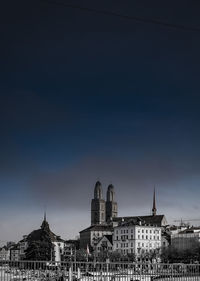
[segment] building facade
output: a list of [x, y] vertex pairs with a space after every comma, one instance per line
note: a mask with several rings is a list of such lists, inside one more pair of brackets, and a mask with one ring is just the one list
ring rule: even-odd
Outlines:
[[149, 225], [144, 222], [139, 217], [137, 222], [133, 221], [125, 222], [122, 223], [118, 226], [114, 228], [113, 241], [113, 250], [121, 253], [125, 255], [130, 254], [134, 254], [138, 257], [144, 253], [151, 253], [157, 250], [158, 252], [161, 247], [161, 227], [154, 225]]
[[6, 261], [10, 260], [10, 249], [6, 246], [4, 246], [0, 248], [0, 261]]
[[21, 240], [17, 243], [19, 244], [20, 256], [20, 260], [22, 260], [26, 258], [26, 250], [28, 247], [27, 235], [24, 235], [22, 240]]
[[111, 235], [113, 234], [113, 230], [112, 226], [103, 224], [105, 225], [93, 225], [85, 229], [80, 232], [80, 248], [82, 248], [86, 249], [88, 245], [89, 248], [90, 246], [90, 249], [93, 249], [96, 245], [98, 243], [99, 239], [105, 235]]
[[105, 204], [105, 200], [103, 199], [103, 195], [101, 183], [98, 181], [97, 181], [95, 186], [94, 193], [94, 197], [91, 202], [91, 225], [100, 224], [106, 223], [105, 222], [106, 208]]
[[117, 217], [118, 213], [118, 209], [117, 202], [115, 200], [115, 194], [114, 187], [111, 183], [108, 187], [107, 192], [106, 209], [106, 222], [109, 223], [113, 220], [113, 218]]
[[101, 182], [97, 181], [95, 185], [94, 192], [94, 197], [91, 202], [91, 225], [93, 225], [109, 223], [113, 220], [111, 219], [118, 216], [118, 210], [117, 203], [115, 200], [115, 195], [114, 186], [110, 184], [108, 187], [107, 192], [107, 198], [106, 203], [103, 198], [103, 194]]
[[20, 249], [19, 244], [14, 245], [12, 248], [11, 246], [10, 253], [10, 260], [13, 261], [19, 261], [20, 259]]
[[97, 257], [101, 255], [106, 257], [107, 255], [113, 251], [113, 243], [112, 239], [113, 235], [104, 235], [104, 236], [100, 238], [96, 245], [94, 249], [96, 256]]
[[200, 245], [200, 229], [199, 227], [197, 228], [192, 227], [176, 234], [173, 234], [171, 237], [171, 246], [178, 250], [183, 250], [192, 249]]

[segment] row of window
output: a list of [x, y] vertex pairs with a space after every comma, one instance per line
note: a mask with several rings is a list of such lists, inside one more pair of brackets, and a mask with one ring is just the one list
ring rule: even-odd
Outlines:
[[[116, 248], [120, 247], [121, 244], [121, 248], [128, 248], [128, 243], [124, 243], [118, 244], [117, 242], [116, 247]], [[133, 247], [133, 243], [131, 243], [131, 247]]]
[[[158, 233], [158, 235], [160, 231], [158, 229], [154, 230], [150, 229], [145, 229], [147, 230], [142, 229], [141, 232], [142, 233], [151, 233], [149, 234], [153, 233], [155, 234]], [[140, 229], [139, 228], [137, 232], [140, 233]]]
[[[153, 235], [155, 236], [153, 236], [149, 235], [151, 236], [145, 235], [147, 236], [143, 235], [138, 235], [138, 239], [149, 240], [158, 240], [161, 238], [158, 236]], [[129, 235], [122, 235], [120, 238], [120, 239], [119, 238], [119, 236], [116, 236], [116, 240], [125, 240], [131, 239], [135, 239], [133, 237], [133, 235], [127, 236]]]
[[[152, 233], [157, 234], [155, 233], [159, 234], [160, 230], [156, 229], [157, 230], [147, 229], [146, 230], [142, 229], [140, 230], [139, 228], [137, 231], [139, 234], [140, 232], [143, 233], [150, 233], [150, 234]], [[129, 233], [129, 229], [121, 229], [121, 230], [121, 234], [125, 234]], [[116, 234], [119, 234], [120, 232], [120, 231], [116, 230]], [[130, 229], [130, 232], [133, 233], [133, 229]]]
[[159, 240], [159, 236], [155, 236], [154, 234], [154, 236], [148, 235], [150, 236], [146, 235], [147, 236], [143, 235], [138, 235], [138, 239], [144, 239], [153, 240], [151, 239], [155, 240]]
[[[153, 243], [146, 243], [148, 244], [138, 242], [138, 247], [146, 247], [144, 246], [149, 247], [151, 247], [149, 248], [153, 247]], [[159, 247], [159, 243], [154, 243], [154, 248], [155, 248]]]
[[[138, 248], [142, 247], [146, 247], [151, 248], [154, 246], [154, 248], [155, 248], [159, 247], [159, 243], [153, 243], [155, 244], [151, 243], [146, 243], [148, 244], [138, 242], [137, 244]], [[119, 247], [124, 248], [129, 248], [127, 247], [132, 248], [134, 247], [134, 243], [129, 243], [131, 244], [127, 243], [116, 243], [116, 248], [121, 248]]]
[[[97, 247], [98, 252], [99, 251], [103, 250], [103, 248], [101, 247]], [[106, 250], [112, 250], [112, 247], [107, 247]]]

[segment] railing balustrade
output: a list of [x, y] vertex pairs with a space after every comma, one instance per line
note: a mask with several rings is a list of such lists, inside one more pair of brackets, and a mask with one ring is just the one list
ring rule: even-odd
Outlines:
[[152, 280], [159, 281], [200, 281], [200, 264], [179, 264], [147, 263], [141, 263], [99, 262], [56, 262], [48, 261], [50, 262], [42, 261], [0, 261], [0, 281], [154, 281]]

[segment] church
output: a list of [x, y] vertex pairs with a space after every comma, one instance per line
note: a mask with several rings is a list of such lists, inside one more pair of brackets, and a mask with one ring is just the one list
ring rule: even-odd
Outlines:
[[150, 225], [154, 225], [159, 227], [163, 227], [167, 225], [167, 221], [164, 215], [157, 215], [156, 202], [155, 193], [154, 189], [153, 200], [152, 215], [146, 216], [134, 216], [118, 217], [118, 206], [115, 200], [115, 193], [114, 186], [111, 184], [107, 187], [106, 202], [103, 197], [103, 192], [101, 182], [97, 181], [94, 188], [94, 197], [91, 201], [91, 226], [81, 231], [80, 232], [80, 248], [86, 249], [88, 245], [92, 250], [101, 238], [106, 235], [112, 235], [115, 227], [117, 227], [121, 222], [137, 221], [139, 217], [143, 224]]

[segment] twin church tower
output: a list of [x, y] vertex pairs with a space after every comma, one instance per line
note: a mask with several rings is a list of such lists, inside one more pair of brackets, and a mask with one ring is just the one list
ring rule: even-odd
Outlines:
[[98, 180], [95, 185], [94, 192], [94, 197], [91, 202], [91, 225], [97, 225], [102, 224], [109, 223], [113, 220], [111, 219], [118, 216], [118, 211], [117, 202], [115, 202], [115, 196], [114, 187], [111, 183], [108, 187], [107, 191], [107, 195], [106, 202], [103, 198], [102, 186], [100, 182]]

